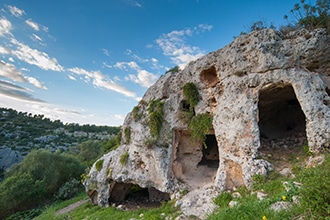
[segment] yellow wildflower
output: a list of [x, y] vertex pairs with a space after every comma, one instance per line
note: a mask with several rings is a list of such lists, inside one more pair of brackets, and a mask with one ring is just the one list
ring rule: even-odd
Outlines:
[[264, 216], [263, 215], [262, 220], [267, 220], [267, 218], [268, 217]]
[[284, 194], [282, 197], [283, 202], [284, 201], [286, 201], [286, 196]]

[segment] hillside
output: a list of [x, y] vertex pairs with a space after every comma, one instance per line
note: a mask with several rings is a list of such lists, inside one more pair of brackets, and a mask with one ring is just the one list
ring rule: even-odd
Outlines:
[[115, 136], [121, 128], [117, 127], [89, 125], [69, 124], [65, 124], [58, 120], [53, 121], [41, 115], [34, 115], [23, 112], [18, 112], [14, 109], [0, 108], [0, 171], [8, 169], [15, 163], [22, 161], [25, 156], [33, 149], [48, 149], [53, 152], [56, 151], [67, 151], [73, 148], [78, 144], [82, 143], [88, 140], [107, 140]]

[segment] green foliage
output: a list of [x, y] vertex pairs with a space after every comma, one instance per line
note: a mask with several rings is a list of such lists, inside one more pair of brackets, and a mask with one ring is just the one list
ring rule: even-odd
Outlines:
[[302, 183], [302, 186], [300, 191], [301, 201], [301, 208], [307, 212], [312, 212], [316, 220], [317, 219], [325, 219], [330, 216], [330, 169], [329, 171], [330, 163], [330, 157], [328, 154], [325, 160], [321, 165], [316, 167], [303, 170], [298, 176], [298, 181]]
[[198, 89], [194, 83], [190, 82], [188, 83], [186, 83], [183, 87], [183, 95], [185, 99], [186, 99], [189, 104], [190, 111], [193, 111], [193, 109], [198, 103], [200, 99], [200, 95], [199, 94]]
[[98, 160], [95, 164], [95, 167], [97, 171], [100, 171], [102, 169], [104, 160], [102, 159]]
[[91, 166], [95, 161], [98, 158], [102, 155], [102, 145], [100, 141], [98, 141], [88, 140], [77, 145], [77, 150], [79, 153], [77, 154], [77, 158], [81, 161], [88, 166]]
[[72, 178], [67, 182], [62, 185], [59, 189], [55, 196], [56, 199], [61, 200], [65, 200], [70, 199], [77, 195], [78, 193], [83, 191], [83, 186], [79, 180]]
[[179, 66], [176, 66], [172, 68], [167, 71], [166, 72], [166, 73], [170, 72], [174, 73], [178, 73], [180, 69], [179, 70]]
[[116, 149], [119, 145], [117, 142], [117, 137], [114, 137], [106, 141], [102, 142], [102, 148], [103, 154], [104, 154], [111, 151]]
[[226, 191], [224, 192], [219, 195], [214, 199], [214, 203], [219, 206], [223, 208], [226, 207], [228, 207], [229, 202], [232, 200], [232, 194]]
[[140, 110], [139, 106], [135, 106], [132, 111], [132, 115], [134, 120], [137, 121], [142, 118], [143, 115], [140, 111]]
[[117, 134], [115, 138], [116, 142], [116, 145], [120, 146], [121, 144], [122, 134], [122, 130], [120, 130]]
[[[300, 2], [295, 4], [292, 10], [290, 11], [295, 24], [293, 24], [299, 28], [302, 27], [311, 30], [318, 28], [324, 28], [328, 30], [326, 31], [330, 31], [330, 1], [328, 0], [316, 0], [316, 1], [315, 5], [313, 5], [305, 3], [305, 0], [300, 0]], [[288, 17], [286, 14], [283, 18], [288, 19]]]
[[207, 113], [202, 113], [204, 114], [200, 114], [193, 117], [188, 127], [191, 132], [191, 140], [194, 141], [199, 141], [203, 142], [204, 146], [206, 146], [205, 143], [206, 135], [210, 130], [211, 126], [212, 128], [212, 123], [213, 119], [211, 115]]
[[126, 144], [129, 144], [131, 140], [131, 127], [127, 127], [124, 129], [124, 133]]
[[129, 154], [130, 153], [127, 152], [123, 153], [120, 157], [120, 162], [122, 166], [123, 164], [123, 166], [127, 164], [129, 156]]
[[162, 127], [164, 119], [163, 116], [164, 114], [163, 109], [164, 103], [159, 100], [151, 100], [149, 104], [148, 110], [149, 116], [149, 125], [150, 133], [152, 137], [157, 139], [159, 135], [159, 133]]
[[144, 146], [147, 146], [145, 147], [151, 148], [157, 144], [157, 140], [155, 139], [146, 139], [144, 142]]
[[69, 155], [61, 153], [51, 153], [50, 151], [42, 150], [36, 150], [28, 154], [22, 162], [12, 167], [10, 171], [6, 173], [6, 177], [0, 185], [0, 194], [1, 198], [0, 205], [0, 218], [17, 211], [23, 211], [36, 206], [42, 202], [53, 199], [55, 194], [61, 186], [72, 178], [79, 179], [80, 175], [84, 172], [85, 166], [77, 159]]

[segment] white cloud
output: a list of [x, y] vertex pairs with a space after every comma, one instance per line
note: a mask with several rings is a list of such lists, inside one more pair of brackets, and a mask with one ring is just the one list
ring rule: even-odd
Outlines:
[[75, 67], [67, 70], [69, 71], [76, 74], [85, 76], [86, 77], [90, 80], [92, 80], [93, 84], [94, 85], [100, 88], [102, 88], [114, 91], [124, 95], [128, 97], [136, 98], [136, 94], [135, 93], [120, 85], [116, 83], [112, 80], [107, 78], [99, 71], [87, 71], [81, 68]]
[[76, 78], [74, 76], [70, 75], [68, 75], [69, 79], [74, 80], [72, 81], [76, 81]]
[[137, 72], [137, 75], [131, 74], [130, 73], [128, 77], [126, 77], [126, 80], [129, 80], [135, 83], [147, 88], [153, 84], [158, 78], [158, 76], [147, 71], [141, 68], [136, 62], [132, 61], [128, 62], [118, 62], [113, 66], [116, 68], [127, 71], [129, 70], [133, 70]]
[[18, 70], [16, 68], [13, 64], [7, 63], [3, 61], [0, 61], [0, 76], [16, 81], [21, 82], [26, 82], [26, 80], [22, 75], [22, 73]]
[[8, 6], [9, 10], [13, 16], [14, 15], [15, 17], [19, 17], [23, 15], [24, 14], [25, 14], [24, 10], [22, 10], [18, 8], [15, 6]]
[[41, 41], [43, 41], [41, 37], [35, 34], [32, 34], [32, 40], [37, 41], [43, 42]]
[[0, 61], [0, 76], [16, 81], [21, 82], [27, 82], [33, 85], [37, 88], [42, 89], [47, 89], [43, 84], [36, 79], [35, 78], [22, 75], [22, 73], [18, 70], [16, 68], [13, 64], [7, 63], [3, 62], [5, 61]]
[[154, 84], [155, 82], [158, 78], [159, 77], [145, 70], [138, 70], [138, 74], [136, 75], [130, 74], [129, 77], [130, 80], [142, 86], [147, 88]]
[[32, 21], [32, 19], [29, 19], [24, 22], [36, 31], [39, 31], [40, 30], [39, 25], [35, 22]]
[[182, 68], [189, 62], [198, 58], [204, 55], [204, 52], [199, 48], [195, 46], [191, 46], [187, 44], [186, 39], [187, 36], [191, 36], [196, 33], [197, 34], [201, 32], [208, 31], [212, 29], [212, 25], [201, 24], [191, 29], [189, 28], [182, 30], [175, 30], [166, 34], [162, 34], [156, 41], [158, 45], [163, 51], [164, 55], [169, 57], [174, 63]]
[[63, 67], [59, 64], [55, 58], [50, 58], [47, 53], [39, 51], [35, 49], [30, 48], [29, 46], [19, 42], [15, 39], [11, 39], [11, 42], [17, 46], [17, 50], [12, 51], [12, 54], [16, 56], [17, 58], [30, 64], [35, 65], [44, 70], [63, 71]]
[[10, 54], [10, 50], [1, 46], [0, 47], [0, 54]]
[[48, 90], [47, 89], [47, 87], [45, 86], [35, 78], [33, 77], [26, 77], [27, 81], [31, 84], [40, 89]]
[[3, 17], [0, 20], [0, 36], [11, 35], [11, 32], [10, 32], [12, 28], [12, 25], [10, 21]]

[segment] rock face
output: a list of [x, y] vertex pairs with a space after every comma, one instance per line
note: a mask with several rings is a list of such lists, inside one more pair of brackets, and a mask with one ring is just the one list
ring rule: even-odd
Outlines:
[[[212, 197], [224, 190], [232, 190], [243, 185], [249, 187], [254, 174], [266, 174], [273, 166], [263, 159], [258, 159], [260, 149], [274, 141], [283, 140], [283, 143], [300, 145], [307, 144], [312, 152], [321, 153], [330, 147], [330, 36], [323, 30], [306, 31], [302, 30], [285, 35], [270, 28], [237, 37], [231, 44], [190, 63], [181, 71], [177, 73], [169, 72], [162, 76], [146, 93], [141, 101], [126, 118], [123, 125], [121, 146], [100, 158], [93, 166], [85, 182], [86, 189], [93, 203], [107, 207], [110, 203], [125, 199], [132, 185], [136, 184], [143, 188], [149, 188], [149, 199], [153, 200], [176, 199], [176, 204], [180, 206], [184, 214], [197, 216], [203, 218], [216, 207], [212, 203]], [[206, 134], [204, 144], [200, 141], [192, 141], [189, 123], [185, 116], [188, 111], [195, 115], [207, 114], [213, 116], [212, 125]], [[196, 106], [191, 107], [183, 94], [183, 88], [187, 82], [196, 85], [200, 97]], [[158, 123], [151, 123], [159, 112], [163, 120], [158, 134], [154, 135], [152, 130]]]

